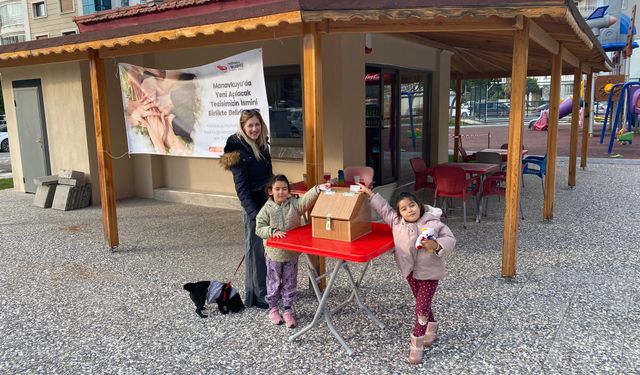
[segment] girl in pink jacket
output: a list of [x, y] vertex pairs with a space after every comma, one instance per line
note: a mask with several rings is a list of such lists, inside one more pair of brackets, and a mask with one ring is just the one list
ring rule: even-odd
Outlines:
[[[368, 188], [360, 183], [361, 190], [370, 196], [370, 205], [392, 229], [395, 247], [394, 256], [397, 266], [408, 282], [416, 301], [416, 318], [411, 340], [409, 356], [409, 363], [417, 364], [422, 362], [424, 346], [429, 347], [437, 338], [438, 325], [433, 315], [431, 305], [439, 280], [445, 276], [445, 268], [444, 255], [454, 249], [456, 240], [450, 229], [440, 221], [441, 209], [421, 204], [413, 194], [406, 192], [399, 193], [393, 209], [382, 196], [374, 193]], [[416, 244], [419, 235], [428, 228], [434, 229], [432, 239], [423, 239], [419, 245]]]

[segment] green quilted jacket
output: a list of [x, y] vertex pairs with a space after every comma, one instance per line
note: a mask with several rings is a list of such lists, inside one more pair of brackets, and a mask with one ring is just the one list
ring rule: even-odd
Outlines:
[[286, 232], [287, 231], [301, 226], [301, 215], [305, 213], [314, 203], [318, 198], [320, 191], [318, 185], [311, 189], [301, 198], [293, 196], [281, 204], [277, 204], [273, 199], [268, 199], [256, 217], [256, 234], [264, 240], [265, 253], [271, 260], [279, 262], [284, 262], [296, 259], [301, 254], [296, 252], [266, 246], [266, 241], [278, 230]]

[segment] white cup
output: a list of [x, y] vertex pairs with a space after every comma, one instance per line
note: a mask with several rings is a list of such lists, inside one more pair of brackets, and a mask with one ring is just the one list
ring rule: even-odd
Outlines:
[[359, 176], [354, 176], [354, 182], [355, 184], [359, 184], [360, 182], [361, 177]]

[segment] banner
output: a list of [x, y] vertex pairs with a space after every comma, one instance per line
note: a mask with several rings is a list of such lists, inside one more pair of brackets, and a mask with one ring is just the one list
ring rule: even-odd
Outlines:
[[255, 49], [209, 64], [197, 67], [177, 70], [160, 70], [119, 63], [119, 70], [129, 154], [139, 153], [219, 158], [222, 154], [227, 137], [237, 131], [241, 112], [246, 109], [259, 109], [268, 128], [269, 116], [262, 60], [262, 49]]

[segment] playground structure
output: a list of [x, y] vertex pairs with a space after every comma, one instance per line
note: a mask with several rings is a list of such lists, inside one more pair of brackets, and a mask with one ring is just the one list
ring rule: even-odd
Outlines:
[[[640, 82], [624, 82], [628, 79], [630, 64], [630, 58], [634, 48], [638, 47], [637, 43], [633, 41], [633, 37], [636, 33], [635, 22], [636, 5], [633, 6], [631, 17], [621, 12], [622, 0], [611, 0], [608, 6], [597, 7], [585, 20], [601, 43], [604, 50], [612, 53], [612, 57], [615, 67], [613, 75], [598, 77], [600, 89], [594, 90], [595, 99], [599, 101], [606, 97], [607, 103], [599, 144], [603, 144], [609, 119], [612, 113], [612, 109], [617, 101], [615, 116], [612, 123], [608, 148], [608, 154], [612, 154], [614, 141], [617, 139], [620, 144], [632, 144], [634, 132], [638, 130], [638, 116], [640, 116]], [[625, 124], [621, 123], [622, 120], [626, 121], [626, 131]], [[589, 121], [593, 121], [592, 115]]]
[[[528, 126], [529, 129], [540, 131], [546, 131], [548, 128], [549, 112], [549, 108], [541, 112], [539, 118], [531, 120]], [[571, 96], [561, 101], [559, 108], [559, 113], [558, 118], [561, 119], [571, 113], [573, 104], [573, 99]], [[580, 116], [580, 127], [582, 124], [582, 116]], [[581, 89], [581, 94], [583, 91], [583, 86]], [[583, 104], [581, 98], [580, 104]], [[581, 111], [582, 114], [582, 108]]]
[[[640, 116], [640, 82], [636, 81], [613, 84], [611, 83], [605, 85], [604, 90], [608, 95], [607, 107], [600, 137], [600, 144], [603, 144], [609, 118], [611, 117], [611, 109], [614, 105], [614, 98], [618, 87], [620, 92], [616, 108], [615, 116], [612, 123], [608, 148], [608, 154], [612, 153], [615, 139], [622, 144], [632, 144], [634, 133], [638, 131], [638, 116]], [[627, 128], [625, 131], [625, 125], [620, 123], [622, 117], [626, 117], [626, 122]], [[626, 109], [626, 116], [621, 115], [624, 109]]]

